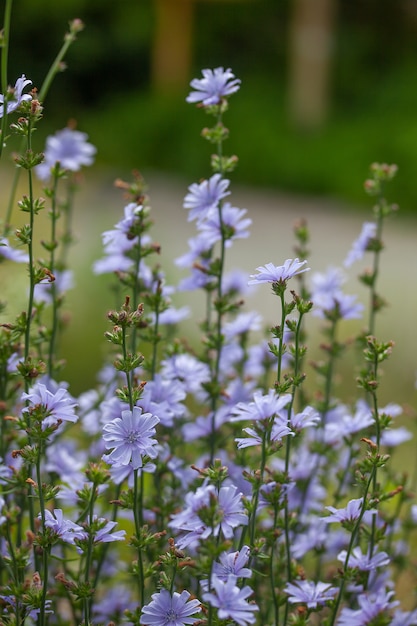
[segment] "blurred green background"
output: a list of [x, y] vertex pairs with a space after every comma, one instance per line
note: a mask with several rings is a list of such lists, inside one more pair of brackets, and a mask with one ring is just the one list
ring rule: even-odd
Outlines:
[[417, 0], [117, 0], [15, 0], [9, 76], [14, 78], [24, 72], [38, 86], [60, 45], [68, 20], [79, 16], [87, 25], [67, 57], [68, 69], [56, 78], [46, 104], [45, 122], [39, 132], [40, 138], [75, 117], [81, 130], [88, 129], [91, 140], [98, 148], [98, 162], [130, 169], [135, 166], [177, 172], [192, 179], [208, 173], [209, 145], [196, 150], [196, 135], [201, 129], [201, 113], [184, 104], [189, 82], [203, 67], [229, 66], [242, 81], [242, 88], [225, 120], [233, 135], [229, 150], [239, 155], [240, 164], [233, 178], [237, 181], [312, 194], [325, 194], [363, 203], [362, 180], [374, 160], [399, 163], [401, 174], [392, 187], [392, 194], [405, 211], [416, 211], [417, 191], [414, 179], [417, 168]]

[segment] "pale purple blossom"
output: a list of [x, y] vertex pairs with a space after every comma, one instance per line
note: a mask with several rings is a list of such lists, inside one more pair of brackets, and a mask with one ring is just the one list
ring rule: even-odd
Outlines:
[[207, 415], [201, 416], [197, 416], [194, 420], [183, 425], [182, 430], [182, 435], [185, 441], [189, 442], [198, 439], [210, 436], [213, 431], [216, 431], [227, 421], [228, 413], [224, 411], [219, 410], [215, 413], [213, 421], [213, 412], [209, 412]]
[[250, 548], [245, 545], [239, 551], [233, 552], [223, 552], [219, 558], [219, 562], [215, 562], [213, 565], [213, 572], [220, 580], [225, 581], [229, 578], [230, 575], [236, 576], [236, 578], [250, 578], [252, 575], [252, 570], [247, 567], [246, 566], [249, 560], [250, 554]]
[[46, 457], [45, 470], [51, 473], [57, 474], [61, 480], [72, 481], [82, 476], [82, 470], [86, 462], [87, 457], [86, 453], [77, 447], [74, 441], [60, 441], [59, 443], [55, 443], [47, 447], [46, 452]]
[[370, 241], [376, 237], [377, 226], [375, 222], [364, 222], [362, 228], [361, 232], [358, 238], [354, 241], [350, 250], [344, 262], [344, 267], [349, 267], [356, 261], [362, 259], [369, 245]]
[[[211, 536], [217, 536], [221, 533], [226, 539], [232, 539], [236, 527], [248, 524], [248, 518], [242, 503], [242, 493], [238, 492], [235, 486], [222, 487], [218, 490], [212, 485], [205, 485], [198, 488], [196, 492], [187, 494], [185, 500], [186, 507], [180, 512], [173, 515], [169, 524], [173, 528], [182, 534], [177, 540], [177, 544], [181, 549], [196, 541], [201, 541]], [[214, 524], [209, 526], [204, 514], [204, 520], [199, 516], [213, 508], [215, 506]]]
[[95, 621], [108, 624], [110, 622], [121, 623], [127, 609], [133, 611], [137, 604], [133, 601], [131, 593], [125, 586], [117, 585], [106, 589], [105, 593], [101, 599], [95, 599], [93, 606], [93, 612]]
[[232, 422], [247, 420], [256, 421], [268, 419], [281, 414], [283, 415], [282, 410], [291, 402], [291, 394], [278, 395], [273, 389], [269, 389], [268, 394], [263, 394], [259, 390], [254, 393], [252, 402], [248, 403], [238, 403], [231, 419]]
[[356, 610], [345, 607], [342, 610], [337, 622], [337, 626], [369, 626], [375, 623], [374, 619], [380, 616], [386, 616], [388, 611], [398, 605], [399, 601], [391, 601], [394, 591], [385, 591], [383, 589], [376, 593], [362, 594], [358, 596], [358, 601], [360, 608]]
[[179, 267], [188, 268], [194, 264], [198, 259], [209, 251], [211, 247], [211, 242], [207, 239], [203, 233], [199, 233], [196, 237], [190, 238], [188, 241], [189, 251], [181, 256], [175, 259], [175, 264]]
[[115, 229], [120, 231], [130, 238], [134, 238], [136, 234], [134, 230], [140, 219], [140, 217], [143, 212], [143, 205], [137, 204], [136, 202], [132, 202], [124, 207], [124, 217], [115, 225]]
[[150, 412], [158, 416], [162, 425], [167, 426], [172, 426], [175, 419], [182, 417], [187, 413], [183, 401], [187, 395], [181, 383], [175, 380], [168, 380], [163, 378], [160, 374], [156, 374], [153, 380], [147, 382], [138, 404], [144, 412]]
[[255, 311], [251, 311], [247, 312], [242, 312], [238, 314], [236, 318], [224, 325], [223, 330], [225, 338], [229, 341], [238, 335], [245, 334], [249, 332], [254, 332], [260, 330], [262, 321], [262, 316]]
[[[261, 445], [264, 438], [264, 427], [257, 422], [255, 428], [248, 427], [243, 429], [243, 432], [247, 433], [248, 437], [236, 438], [237, 446], [240, 449], [253, 446]], [[268, 442], [271, 443], [280, 443], [285, 436], [293, 436], [294, 434], [287, 424], [278, 419], [273, 422], [269, 435]]]
[[113, 521], [109, 521], [103, 518], [93, 517], [93, 526], [98, 523], [98, 528], [93, 533], [93, 544], [102, 543], [107, 543], [115, 541], [119, 541], [124, 540], [126, 534], [126, 530], [120, 530], [114, 531], [115, 527], [117, 526], [117, 522]]
[[307, 267], [303, 267], [307, 264], [307, 260], [301, 261], [297, 258], [293, 259], [287, 259], [282, 266], [275, 266], [271, 262], [257, 268], [258, 273], [250, 276], [251, 279], [248, 284], [269, 283], [285, 283], [291, 278], [311, 269]]
[[[191, 311], [189, 307], [185, 306], [178, 308], [172, 307], [174, 306], [170, 306], [166, 309], [158, 314], [158, 323], [162, 325], [175, 325], [181, 322], [190, 317]], [[149, 317], [152, 324], [154, 324], [156, 320], [156, 314], [152, 311]]]
[[371, 410], [365, 401], [359, 400], [356, 405], [355, 415], [351, 415], [346, 407], [340, 406], [327, 414], [327, 421], [324, 432], [324, 439], [326, 443], [334, 445], [340, 445], [344, 437], [349, 437], [354, 434], [366, 429], [375, 423]]
[[188, 354], [184, 353], [175, 355], [166, 359], [161, 362], [161, 374], [164, 379], [171, 380], [176, 380], [180, 382], [186, 392], [195, 393], [201, 390], [201, 384], [210, 380], [210, 370], [207, 364], [200, 361], [195, 357]]
[[407, 441], [413, 438], [413, 434], [408, 429], [401, 425], [400, 427], [393, 429], [388, 428], [384, 430], [381, 435], [380, 444], [390, 448], [398, 446]]
[[337, 592], [337, 588], [331, 586], [330, 584], [319, 581], [316, 583], [306, 580], [299, 580], [292, 583], [288, 583], [284, 589], [285, 593], [289, 596], [288, 601], [293, 604], [298, 603], [306, 604], [309, 609], [315, 609], [319, 606], [322, 606], [334, 598]]
[[[326, 523], [339, 522], [341, 523], [346, 522], [350, 523], [356, 521], [360, 517], [363, 505], [363, 498], [359, 498], [357, 499], [353, 499], [349, 501], [346, 507], [338, 509], [332, 506], [326, 506], [325, 508], [330, 511], [331, 515], [322, 518]], [[372, 512], [376, 513], [376, 509]]]
[[223, 98], [236, 92], [240, 87], [241, 79], [236, 79], [230, 68], [225, 70], [221, 66], [213, 70], [209, 69], [202, 70], [203, 79], [193, 79], [189, 84], [195, 91], [190, 92], [186, 99], [187, 102], [192, 103], [201, 102], [204, 106], [215, 105], [219, 104]]
[[417, 609], [412, 611], [406, 611], [406, 612], [399, 610], [395, 611], [392, 621], [390, 622], [390, 626], [417, 626]]
[[142, 614], [140, 618], [140, 624], [148, 626], [183, 626], [196, 623], [197, 619], [192, 616], [200, 612], [200, 602], [196, 599], [190, 599], [190, 593], [184, 589], [181, 593], [175, 592], [171, 593], [166, 589], [161, 589], [160, 592], [152, 594], [152, 598], [151, 602], [142, 608]]
[[[362, 571], [371, 571], [379, 567], [387, 566], [390, 562], [390, 558], [386, 552], [376, 552], [371, 556], [368, 554], [363, 554], [360, 546], [356, 546], [349, 556], [347, 565], [351, 568], [356, 568]], [[345, 563], [347, 556], [347, 550], [342, 550], [336, 558], [343, 563]]]
[[248, 281], [249, 275], [242, 270], [238, 269], [234, 269], [222, 275], [222, 290], [223, 294], [244, 296], [249, 294], [255, 291], [253, 287], [248, 286]]
[[[56, 536], [67, 543], [74, 544], [76, 539], [83, 539], [85, 536], [85, 531], [81, 526], [63, 517], [63, 513], [61, 509], [55, 509], [52, 511], [45, 509], [45, 526], [53, 531]], [[38, 517], [41, 517], [39, 513]]]
[[32, 95], [28, 94], [23, 94], [23, 90], [29, 85], [32, 84], [32, 80], [26, 79], [26, 77], [23, 73], [22, 76], [16, 80], [14, 88], [9, 87], [7, 95], [1, 93], [0, 98], [0, 119], [4, 114], [4, 103], [7, 102], [7, 114], [11, 113], [18, 109], [22, 102], [28, 101], [32, 100]]
[[107, 463], [125, 466], [130, 464], [134, 469], [138, 469], [142, 467], [144, 457], [156, 458], [157, 454], [156, 448], [157, 442], [153, 437], [155, 434], [155, 427], [159, 422], [159, 418], [151, 413], [142, 413], [141, 407], [134, 407], [133, 411], [127, 410], [122, 411], [121, 417], [107, 424], [103, 428], [104, 433], [103, 438], [107, 449], [112, 449], [111, 453], [102, 457]]
[[225, 239], [225, 243], [226, 247], [230, 247], [234, 239], [248, 238], [250, 233], [248, 229], [252, 222], [251, 218], [243, 218], [248, 210], [234, 207], [227, 201], [221, 208], [221, 219], [218, 211], [213, 211], [208, 214], [203, 222], [199, 223], [199, 230], [207, 240], [212, 245], [221, 240], [223, 235]]
[[76, 422], [78, 418], [75, 412], [76, 403], [73, 398], [64, 387], [58, 387], [55, 393], [49, 390], [44, 383], [38, 382], [29, 392], [22, 394], [22, 400], [30, 404], [22, 409], [22, 413], [37, 410], [42, 411], [44, 416], [42, 422], [42, 426], [43, 430], [48, 427], [56, 424], [60, 421]]
[[44, 161], [35, 168], [36, 175], [43, 181], [47, 181], [50, 177], [52, 168], [59, 162], [61, 169], [75, 172], [80, 170], [82, 166], [90, 166], [93, 162], [96, 149], [92, 144], [88, 143], [88, 134], [69, 128], [64, 128], [53, 135], [47, 138], [44, 156]]
[[327, 296], [326, 298], [317, 299], [314, 303], [313, 314], [318, 317], [322, 318], [341, 319], [347, 320], [354, 319], [361, 319], [364, 308], [362, 303], [357, 302], [357, 296], [354, 294], [345, 294], [340, 291]]
[[260, 608], [254, 603], [246, 601], [253, 593], [252, 589], [247, 585], [241, 589], [236, 585], [237, 579], [235, 575], [230, 575], [226, 581], [223, 581], [214, 574], [211, 581], [212, 585], [212, 592], [207, 592], [202, 595], [204, 600], [217, 609], [218, 618], [221, 620], [231, 620], [241, 626], [245, 626], [248, 624], [254, 624], [256, 620], [255, 613]]
[[321, 417], [317, 410], [310, 406], [306, 406], [301, 412], [291, 415], [290, 420], [290, 425], [294, 431], [299, 432], [305, 428], [311, 427], [315, 427], [321, 422]]
[[183, 207], [189, 210], [188, 221], [196, 219], [200, 220], [206, 217], [213, 209], [217, 208], [221, 200], [231, 193], [227, 190], [230, 181], [223, 178], [218, 172], [210, 178], [199, 183], [194, 183], [188, 188], [189, 192], [184, 199]]
[[7, 238], [3, 237], [0, 237], [0, 257], [19, 263], [26, 263], [30, 260], [28, 254], [20, 250], [11, 247]]
[[310, 288], [311, 294], [311, 299], [314, 304], [313, 314], [320, 315], [324, 311], [333, 310], [338, 297], [342, 294], [342, 286], [346, 281], [346, 275], [340, 268], [331, 266], [324, 273], [316, 272], [311, 276], [311, 284]]

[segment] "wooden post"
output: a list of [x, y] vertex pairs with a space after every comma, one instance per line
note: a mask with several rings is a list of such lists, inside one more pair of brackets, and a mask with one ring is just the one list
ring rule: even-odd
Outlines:
[[329, 109], [331, 74], [331, 61], [336, 4], [334, 0], [293, 0], [293, 9], [289, 37], [289, 83], [288, 88], [289, 114], [293, 123], [301, 129], [312, 130], [318, 128], [325, 120]]
[[193, 0], [154, 0], [156, 28], [153, 40], [151, 78], [153, 88], [160, 91], [171, 91], [184, 90], [190, 79], [192, 56]]

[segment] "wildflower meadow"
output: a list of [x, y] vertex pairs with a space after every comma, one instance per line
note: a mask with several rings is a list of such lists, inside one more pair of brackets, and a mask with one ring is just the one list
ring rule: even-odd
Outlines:
[[[184, 273], [177, 286], [169, 284], [169, 269], [162, 268], [146, 183], [137, 171], [130, 181], [115, 181], [126, 199], [114, 228], [102, 233], [103, 253], [89, 270], [93, 282], [98, 274], [108, 274], [108, 328], [102, 341], [108, 349], [94, 386], [75, 397], [65, 379], [65, 357], [59, 345], [66, 326], [65, 294], [74, 284], [67, 257], [73, 240], [72, 210], [77, 198], [74, 176], [94, 163], [96, 151], [86, 132], [71, 125], [50, 136], [44, 146], [38, 146], [35, 130], [47, 114], [48, 88], [84, 24], [74, 19], [43, 85], [32, 85], [29, 62], [26, 76], [7, 77], [11, 1], [7, 0], [1, 54], [1, 158], [15, 160], [15, 175], [9, 179], [9, 202], [2, 209], [0, 256], [3, 267], [18, 263], [27, 279], [27, 306], [18, 316], [0, 325], [0, 624], [14, 626], [138, 624], [153, 626], [223, 626], [256, 624], [260, 626], [408, 626], [417, 625], [416, 568], [417, 507], [413, 472], [397, 471], [391, 453], [412, 437], [412, 431], [395, 424], [403, 412], [400, 397], [381, 407], [379, 396], [381, 384], [390, 388], [390, 380], [381, 376], [396, 337], [378, 337], [378, 317], [386, 302], [378, 287], [383, 264], [383, 233], [396, 206], [387, 201], [390, 180], [398, 173], [395, 165], [373, 163], [365, 187], [371, 209], [341, 267], [331, 265], [322, 274], [309, 264], [309, 224], [299, 220], [294, 227], [294, 259], [281, 258], [279, 249], [262, 249], [262, 258], [253, 258], [253, 273], [226, 271], [228, 250], [250, 236], [252, 217], [232, 203], [231, 180], [238, 157], [226, 154], [227, 112], [244, 86], [229, 68], [203, 69], [183, 103], [200, 109], [203, 138], [211, 144], [212, 158], [201, 178], [184, 190], [184, 219], [195, 225], [195, 235], [184, 243], [184, 254], [173, 261]], [[271, 329], [257, 312], [245, 308], [245, 298], [251, 290], [272, 291], [275, 320]], [[355, 356], [351, 375], [358, 385], [354, 404], [339, 397], [337, 370], [348, 351]], [[359, 278], [367, 293], [366, 302], [344, 291], [347, 274], [364, 257], [370, 266]], [[176, 294], [196, 292], [204, 305], [203, 319], [194, 320], [189, 306], [176, 306]], [[339, 333], [347, 320], [359, 320], [357, 336], [342, 341]], [[309, 318], [319, 317], [321, 337], [309, 335]], [[310, 345], [320, 346], [320, 358], [311, 362]], [[24, 226], [13, 227], [17, 212], [24, 217]], [[304, 385], [307, 376], [313, 380], [314, 393]], [[40, 227], [38, 215], [44, 212], [50, 216]], [[18, 181], [27, 191], [17, 198]], [[2, 302], [2, 315], [7, 317], [7, 303]]]

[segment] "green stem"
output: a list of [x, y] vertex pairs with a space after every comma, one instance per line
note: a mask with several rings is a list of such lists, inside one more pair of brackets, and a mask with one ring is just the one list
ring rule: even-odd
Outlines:
[[[35, 215], [34, 208], [33, 177], [31, 169], [28, 169], [28, 179], [29, 193], [30, 211], [29, 215], [30, 225], [29, 223], [30, 231], [28, 246], [29, 262], [29, 292], [26, 323], [24, 356], [26, 361], [29, 357], [30, 345], [30, 338], [31, 324], [33, 309], [35, 282], [34, 259], [33, 241], [34, 239], [34, 219]], [[28, 154], [31, 150], [31, 134], [32, 130], [31, 125], [31, 120], [29, 117], [28, 126], [27, 146]], [[25, 382], [26, 393], [29, 387], [27, 378], [26, 377]]]
[[[43, 491], [41, 471], [42, 444], [41, 440], [38, 444], [38, 452], [36, 462], [36, 476], [38, 487], [38, 492], [41, 521], [42, 533], [45, 537], [45, 503]], [[43, 564], [42, 569], [42, 600], [40, 610], [38, 626], [45, 626], [45, 607], [47, 592], [49, 551], [44, 547], [42, 555], [42, 560]], [[35, 561], [36, 563], [36, 553], [34, 547]]]
[[346, 579], [346, 574], [348, 567], [348, 562], [357, 537], [362, 519], [367, 507], [367, 496], [376, 471], [375, 465], [372, 470], [364, 492], [362, 507], [358, 518], [352, 532], [349, 543], [343, 567], [342, 577], [331, 620], [328, 626], [334, 626], [337, 616], [340, 604], [343, 596]]
[[[291, 582], [292, 578], [291, 559], [291, 554], [290, 531], [289, 524], [290, 518], [288, 497], [289, 473], [291, 446], [292, 437], [287, 435], [286, 440], [285, 475], [287, 483], [284, 498], [284, 528], [287, 582]], [[300, 356], [300, 333], [303, 314], [300, 312], [295, 334], [294, 349], [294, 378], [296, 382], [299, 374]], [[288, 418], [287, 420], [289, 425], [294, 404], [297, 386], [294, 384], [291, 391], [291, 399], [288, 405], [287, 412]], [[287, 624], [289, 605], [288, 598], [285, 603], [284, 616], [284, 626]], [[284, 295], [282, 295], [282, 303], [284, 299]]]
[[[135, 531], [138, 543], [141, 535], [142, 519], [142, 494], [143, 490], [139, 489], [138, 480], [139, 478], [138, 473], [138, 469], [134, 469], [134, 503], [133, 507], [134, 517]], [[139, 581], [138, 579], [140, 605], [143, 606], [144, 602], [144, 571], [142, 551], [141, 545], [138, 545], [138, 565]], [[140, 477], [142, 483], [142, 472]]]
[[[273, 541], [271, 548], [270, 565], [270, 569], [269, 573], [272, 598], [273, 600], [274, 616], [274, 620], [275, 626], [279, 626], [279, 606], [278, 599], [275, 588], [274, 562], [275, 547], [275, 543]], [[274, 521], [273, 528], [277, 528], [278, 522], [278, 508], [275, 503], [274, 510]]]
[[61, 65], [64, 58], [69, 49], [72, 44], [76, 39], [76, 33], [71, 30], [64, 36], [64, 42], [62, 46], [50, 67], [41, 87], [38, 98], [40, 102], [44, 102], [47, 94], [55, 77], [61, 70]]
[[[221, 303], [223, 294], [222, 285], [225, 261], [225, 245], [226, 239], [224, 229], [223, 216], [222, 211], [223, 203], [220, 199], [218, 207], [219, 224], [221, 236], [220, 245], [220, 254], [216, 294], [219, 305], [217, 315], [215, 331], [216, 335], [216, 354], [213, 375], [213, 379], [218, 385], [220, 376], [220, 363], [222, 348], [222, 329], [223, 313]], [[211, 405], [211, 411], [212, 415], [211, 420], [210, 449], [210, 464], [213, 464], [217, 441], [215, 420], [218, 406], [218, 391], [212, 394]], [[224, 174], [222, 167], [222, 140], [217, 141], [217, 152], [220, 168], [219, 173], [222, 178]], [[222, 116], [221, 107], [219, 106], [217, 121], [218, 125], [222, 123]]]
[[[379, 273], [379, 267], [381, 252], [378, 245], [378, 249], [374, 253], [373, 258], [372, 281], [370, 288], [369, 320], [369, 327], [368, 334], [375, 335], [376, 312], [375, 305], [375, 300], [377, 296], [376, 291], [376, 284]], [[383, 212], [383, 206], [384, 200], [382, 194], [382, 182], [381, 185], [381, 192], [378, 199], [378, 214], [376, 234], [375, 238], [378, 242], [382, 242], [382, 233], [384, 217]]]
[[[97, 485], [93, 483], [91, 490], [91, 495], [88, 513], [88, 522], [90, 530], [88, 539], [88, 543], [85, 564], [84, 577], [85, 583], [88, 583], [90, 579], [90, 574], [92, 562], [93, 548], [94, 539], [93, 534], [94, 510], [94, 506], [96, 498], [97, 489]], [[92, 606], [93, 598], [86, 597], [83, 601], [84, 622], [85, 626], [88, 626], [90, 622], [90, 617]]]
[[9, 50], [10, 30], [11, 16], [13, 0], [6, 0], [4, 13], [3, 34], [3, 42], [1, 56], [2, 94], [3, 92], [3, 113], [1, 129], [0, 146], [0, 159], [2, 154], [5, 138], [7, 126], [7, 104], [6, 100], [8, 87], [8, 62]]
[[[49, 345], [48, 368], [48, 374], [50, 378], [53, 378], [54, 370], [54, 361], [57, 337], [58, 325], [58, 295], [56, 285], [54, 281], [51, 285], [52, 303], [52, 320], [51, 335]], [[49, 269], [52, 274], [54, 274], [55, 268], [55, 255], [56, 233], [56, 223], [58, 218], [57, 203], [57, 189], [59, 177], [55, 167], [54, 170], [52, 193], [51, 220], [51, 244]]]
[[[129, 407], [132, 412], [133, 410], [133, 399], [132, 378], [131, 373], [126, 371], [126, 379], [128, 391], [129, 401]], [[125, 363], [127, 362], [126, 329], [124, 325], [122, 330], [123, 336], [123, 346], [122, 344], [123, 352], [123, 356]]]

